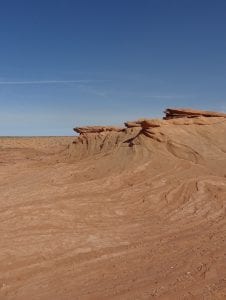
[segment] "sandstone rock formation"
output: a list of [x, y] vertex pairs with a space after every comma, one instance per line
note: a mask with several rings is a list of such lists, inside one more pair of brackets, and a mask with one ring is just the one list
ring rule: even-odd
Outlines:
[[123, 128], [119, 128], [111, 126], [86, 126], [84, 127], [75, 127], [73, 130], [78, 133], [82, 134], [87, 133], [96, 133], [112, 131], [119, 132], [123, 130]]
[[[137, 148], [138, 144], [142, 146], [142, 151], [145, 151], [151, 147], [153, 147], [150, 140], [164, 144], [167, 149], [172, 149], [171, 144], [176, 143], [180, 140], [180, 143], [186, 144], [185, 138], [187, 134], [186, 126], [190, 126], [191, 130], [202, 131], [196, 126], [213, 125], [226, 121], [226, 114], [222, 113], [197, 110], [187, 109], [174, 109], [168, 108], [165, 112], [166, 116], [161, 119], [140, 119], [133, 121], [127, 121], [124, 128], [109, 126], [96, 126], [78, 127], [74, 128], [74, 131], [80, 134], [74, 141], [74, 145], [69, 147], [71, 157], [79, 159], [89, 156], [100, 154], [104, 155], [107, 153], [128, 147]], [[180, 133], [178, 137], [178, 134], [185, 129], [184, 138]], [[204, 129], [205, 132], [212, 131], [210, 126], [208, 130]], [[180, 125], [180, 129], [178, 132], [178, 127]]]
[[189, 109], [190, 108], [186, 109], [173, 108], [167, 108], [165, 111], [166, 116], [163, 118], [166, 119], [182, 118], [184, 117], [191, 118], [200, 116], [209, 117], [226, 117], [226, 114], [222, 113], [214, 112], [210, 111], [206, 111]]

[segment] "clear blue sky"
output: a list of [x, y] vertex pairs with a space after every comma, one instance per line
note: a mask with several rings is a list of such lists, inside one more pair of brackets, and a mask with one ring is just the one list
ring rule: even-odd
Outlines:
[[44, 0], [5, 0], [0, 3], [0, 135], [73, 135], [72, 129], [75, 125], [94, 124], [119, 124], [124, 121], [144, 117], [160, 117], [164, 108], [174, 106], [226, 111], [226, 0]]

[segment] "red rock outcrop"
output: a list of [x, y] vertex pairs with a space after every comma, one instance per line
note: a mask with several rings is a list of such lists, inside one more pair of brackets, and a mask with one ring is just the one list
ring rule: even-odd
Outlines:
[[[130, 147], [136, 148], [135, 145], [140, 145], [142, 149], [152, 147], [156, 147], [156, 144], [151, 146], [150, 143], [157, 142], [164, 144], [170, 149], [178, 149], [172, 146], [172, 139], [176, 144], [181, 138], [186, 139], [187, 131], [185, 127], [189, 126], [190, 129], [196, 131], [198, 126], [205, 127], [204, 125], [217, 126], [226, 121], [226, 114], [222, 113], [187, 109], [171, 109], [169, 108], [165, 110], [166, 116], [161, 119], [140, 119], [133, 121], [127, 121], [124, 128], [109, 126], [92, 126], [78, 127], [74, 128], [74, 131], [80, 134], [74, 139], [74, 148], [70, 148], [72, 156], [79, 159], [83, 157], [99, 154], [107, 154], [118, 149], [124, 149]], [[212, 131], [210, 126], [208, 130], [204, 129], [205, 135]], [[225, 128], [225, 124], [222, 124], [223, 128]], [[182, 133], [184, 130], [184, 137]]]
[[82, 134], [89, 133], [94, 133], [107, 132], [112, 131], [119, 132], [123, 130], [123, 128], [121, 128], [110, 126], [87, 126], [83, 127], [75, 127], [73, 130], [78, 133]]
[[184, 118], [184, 117], [191, 118], [200, 116], [209, 117], [225, 117], [226, 119], [226, 114], [224, 113], [214, 112], [210, 111], [196, 110], [184, 108], [167, 108], [165, 111], [165, 115], [164, 119], [167, 120], [167, 119]]

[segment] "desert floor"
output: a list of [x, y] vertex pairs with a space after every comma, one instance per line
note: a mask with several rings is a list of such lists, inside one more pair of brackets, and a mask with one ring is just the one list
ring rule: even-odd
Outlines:
[[[84, 300], [121, 299], [125, 300], [154, 299], [226, 299], [226, 224], [225, 220], [226, 208], [226, 170], [218, 157], [213, 165], [200, 164], [184, 159], [159, 159], [147, 160], [145, 156], [139, 157], [140, 163], [132, 164], [128, 168], [122, 166], [119, 157], [120, 168], [114, 169], [106, 159], [106, 155], [102, 157], [96, 156], [74, 161], [67, 158], [68, 145], [72, 143], [73, 137], [35, 137], [31, 138], [0, 138], [0, 300]], [[104, 165], [99, 166], [98, 161], [104, 161]]]

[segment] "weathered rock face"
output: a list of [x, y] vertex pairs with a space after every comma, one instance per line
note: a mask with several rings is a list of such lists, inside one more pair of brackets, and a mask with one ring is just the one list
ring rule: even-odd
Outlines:
[[165, 111], [166, 116], [163, 118], [166, 120], [168, 119], [183, 118], [185, 117], [190, 118], [201, 116], [208, 117], [225, 117], [226, 119], [226, 114], [222, 113], [214, 112], [210, 111], [206, 111], [189, 109], [182, 109], [184, 108], [179, 109], [175, 108], [176, 109], [167, 108]]
[[141, 121], [139, 120], [135, 121], [128, 121], [124, 123], [127, 128], [141, 127]]
[[[209, 135], [211, 131], [212, 126], [219, 127], [223, 134], [222, 138], [224, 139], [226, 120], [226, 114], [222, 113], [205, 111], [201, 111], [189, 109], [169, 109], [171, 108], [165, 110], [166, 116], [161, 119], [140, 119], [133, 121], [127, 121], [124, 128], [109, 126], [96, 126], [78, 127], [74, 128], [74, 131], [81, 134], [75, 138], [73, 148], [70, 148], [72, 156], [77, 157], [79, 160], [81, 158], [98, 154], [108, 154], [113, 151], [117, 151], [120, 149], [128, 154], [128, 147], [134, 151], [138, 151], [146, 149], [157, 149], [156, 142], [160, 143], [170, 151], [178, 150], [178, 146], [175, 146], [176, 143], [184, 144], [183, 140], [188, 138], [188, 132], [193, 131], [196, 135], [196, 131], [203, 132], [203, 135]], [[204, 129], [204, 125], [208, 125], [208, 127]], [[188, 126], [190, 130], [186, 130]], [[193, 153], [190, 157], [194, 157]], [[181, 151], [185, 151], [183, 148]]]
[[163, 120], [157, 119], [140, 119], [136, 121], [128, 121], [124, 123], [127, 128], [129, 128], [140, 127], [144, 129], [144, 128], [155, 127], [159, 127], [163, 124]]
[[75, 127], [73, 130], [78, 133], [82, 134], [87, 133], [94, 133], [107, 132], [112, 131], [119, 132], [123, 130], [123, 128], [119, 128], [111, 126], [87, 126], [83, 127]]

